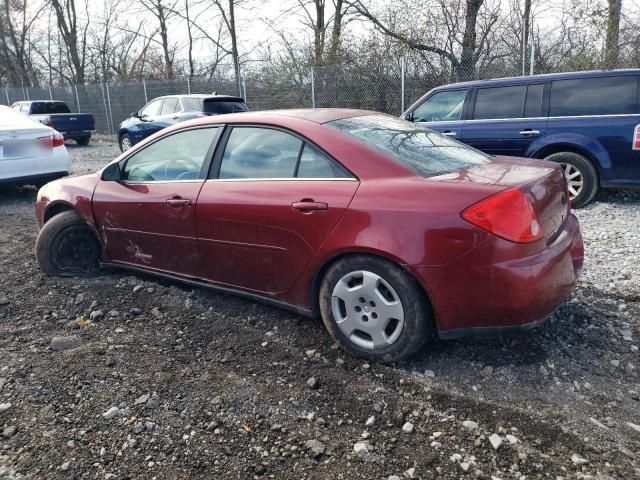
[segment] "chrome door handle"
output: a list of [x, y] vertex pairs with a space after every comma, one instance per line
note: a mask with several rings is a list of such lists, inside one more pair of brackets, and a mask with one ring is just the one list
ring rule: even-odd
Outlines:
[[456, 136], [457, 134], [456, 132], [452, 131], [446, 131], [442, 132], [443, 135], [448, 136]]
[[540, 134], [540, 131], [536, 130], [526, 129], [519, 132], [520, 135], [529, 136], [536, 136]]
[[328, 210], [328, 204], [324, 202], [307, 201], [293, 202], [291, 207], [302, 212], [306, 212], [324, 210]]
[[186, 207], [191, 206], [191, 200], [187, 199], [176, 198], [166, 199], [166, 204], [172, 207]]

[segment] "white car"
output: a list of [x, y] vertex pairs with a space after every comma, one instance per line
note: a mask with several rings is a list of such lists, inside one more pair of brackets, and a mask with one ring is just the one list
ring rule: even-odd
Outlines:
[[65, 146], [63, 136], [55, 130], [40, 123], [22, 114], [13, 111], [8, 107], [0, 105], [0, 185], [35, 185], [39, 187], [52, 180], [68, 175], [70, 167], [70, 158]]

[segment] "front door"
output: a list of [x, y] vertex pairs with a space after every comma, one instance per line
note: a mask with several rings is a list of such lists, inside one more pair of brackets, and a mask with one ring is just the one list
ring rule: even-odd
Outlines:
[[410, 115], [410, 119], [415, 123], [425, 128], [427, 128], [459, 140], [462, 135], [464, 122], [462, 116], [465, 100], [468, 92], [465, 88], [461, 90], [456, 90], [437, 92], [430, 96], [420, 105], [413, 110]]
[[543, 100], [544, 84], [535, 84], [530, 86], [523, 85], [483, 88], [477, 90], [475, 104], [469, 120], [466, 121], [461, 139], [464, 143], [490, 154], [523, 157], [529, 156], [532, 144], [545, 136], [547, 125], [546, 112], [543, 112]]
[[203, 184], [208, 160], [219, 131], [219, 126], [184, 130], [167, 135], [126, 158], [121, 165], [121, 181], [99, 181], [93, 196], [93, 208], [97, 223], [105, 244], [108, 260], [173, 273], [199, 277], [203, 273], [198, 261], [195, 215], [197, 197]]
[[270, 128], [244, 126], [234, 128], [226, 133], [226, 147], [218, 152], [211, 179], [206, 181], [199, 196], [196, 215], [200, 256], [209, 279], [217, 283], [263, 293], [277, 293], [286, 291], [292, 286], [338, 221], [351, 201], [359, 183], [351, 174], [317, 148], [288, 132]]

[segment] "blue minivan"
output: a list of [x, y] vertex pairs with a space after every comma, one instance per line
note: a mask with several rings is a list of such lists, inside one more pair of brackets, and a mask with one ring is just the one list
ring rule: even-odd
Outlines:
[[563, 164], [572, 204], [576, 208], [586, 205], [594, 198], [600, 188], [621, 188], [640, 187], [640, 69], [566, 73], [465, 82], [438, 87], [430, 91], [411, 106], [401, 117], [449, 136], [491, 154], [545, 159]]

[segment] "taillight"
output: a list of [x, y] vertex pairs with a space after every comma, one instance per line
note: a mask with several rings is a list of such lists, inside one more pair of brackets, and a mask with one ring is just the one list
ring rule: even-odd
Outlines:
[[512, 188], [486, 198], [464, 210], [461, 215], [466, 221], [491, 233], [507, 240], [519, 243], [530, 243], [541, 239], [544, 233], [536, 214], [530, 202], [520, 190]]
[[634, 133], [633, 146], [633, 150], [640, 150], [640, 124], [635, 127]]
[[64, 139], [63, 135], [58, 132], [54, 132], [53, 136], [41, 137], [37, 139], [37, 140], [40, 145], [45, 148], [50, 149], [64, 145]]

